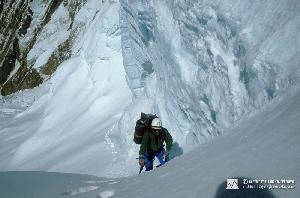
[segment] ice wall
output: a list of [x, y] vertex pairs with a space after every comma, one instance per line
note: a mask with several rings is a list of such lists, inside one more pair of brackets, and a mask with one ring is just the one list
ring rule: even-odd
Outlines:
[[[197, 1], [176, 0], [172, 1], [161, 1], [155, 0], [149, 1], [121, 0], [120, 22], [122, 33], [122, 44], [124, 64], [127, 75], [127, 81], [137, 99], [144, 100], [144, 105], [138, 106], [147, 106], [151, 112], [157, 112], [162, 119], [164, 124], [184, 147], [189, 148], [205, 141], [220, 133], [246, 113], [259, 108], [291, 87], [296, 86], [299, 79], [300, 45], [300, 4], [297, 0], [283, 1], [211, 1], [207, 0]], [[127, 129], [128, 134], [133, 132]]]

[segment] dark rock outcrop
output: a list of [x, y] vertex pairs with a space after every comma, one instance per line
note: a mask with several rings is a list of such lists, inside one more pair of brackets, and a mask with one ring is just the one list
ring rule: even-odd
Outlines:
[[[39, 24], [32, 24], [34, 17], [33, 10], [31, 9], [29, 0], [5, 0], [0, 2], [0, 87], [1, 95], [8, 95], [23, 89], [30, 89], [38, 86], [46, 80], [50, 78], [46, 76], [51, 76], [55, 71], [61, 62], [70, 57], [72, 44], [78, 30], [73, 25], [74, 16], [87, 1], [69, 0], [49, 0], [43, 1], [46, 10], [40, 20]], [[61, 4], [67, 8], [71, 22], [69, 26], [70, 35], [68, 39], [62, 43], [58, 45], [45, 64], [39, 68], [32, 68], [36, 60], [28, 61], [27, 58], [28, 54], [37, 42], [39, 36], [51, 19], [52, 16]], [[26, 37], [26, 41], [21, 43], [21, 39], [25, 40]], [[34, 31], [28, 31], [29, 28]]]

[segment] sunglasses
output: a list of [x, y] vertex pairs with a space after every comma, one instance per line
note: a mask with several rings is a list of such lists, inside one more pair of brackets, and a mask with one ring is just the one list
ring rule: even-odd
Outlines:
[[162, 129], [152, 129], [153, 132], [158, 133], [162, 131]]

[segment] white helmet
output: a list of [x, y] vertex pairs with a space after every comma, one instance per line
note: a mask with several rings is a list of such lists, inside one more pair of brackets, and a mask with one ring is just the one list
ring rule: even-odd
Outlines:
[[154, 118], [151, 123], [151, 127], [155, 129], [161, 129], [161, 125], [162, 127], [161, 122], [159, 118]]

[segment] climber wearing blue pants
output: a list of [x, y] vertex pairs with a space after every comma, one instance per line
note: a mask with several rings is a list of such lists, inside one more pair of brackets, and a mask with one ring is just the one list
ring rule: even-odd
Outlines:
[[[140, 148], [139, 155], [139, 163], [141, 167], [145, 166], [146, 167], [146, 171], [149, 171], [153, 169], [153, 163], [155, 156], [159, 160], [160, 164], [159, 166], [164, 165], [168, 160], [169, 156], [169, 152], [171, 149], [173, 141], [172, 137], [165, 127], [164, 129], [161, 125], [161, 121], [158, 119], [160, 118], [156, 118], [152, 120], [151, 124], [151, 128], [144, 133]], [[166, 151], [164, 148], [164, 141], [166, 144]]]
[[147, 152], [146, 152], [144, 156], [145, 156], [145, 163], [146, 171], [149, 171], [153, 169], [153, 162], [155, 157], [159, 160], [160, 164], [159, 166], [164, 165], [168, 160], [165, 155], [166, 152], [164, 148], [162, 149], [160, 149], [162, 150], [155, 153]]

